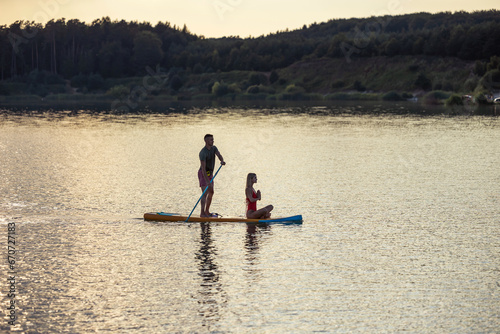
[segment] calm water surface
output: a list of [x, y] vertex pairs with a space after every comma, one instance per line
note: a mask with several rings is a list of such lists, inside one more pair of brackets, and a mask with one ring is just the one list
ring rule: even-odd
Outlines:
[[[323, 109], [305, 113], [229, 109], [177, 114], [119, 115], [50, 113], [27, 116], [0, 116], [0, 219], [4, 253], [0, 268], [6, 292], [11, 271], [7, 259], [7, 224], [15, 222], [16, 236], [15, 290], [16, 318], [14, 326], [8, 325], [11, 299], [3, 292], [0, 330], [32, 333], [153, 332], [284, 333], [335, 332], [494, 333], [500, 328], [500, 119], [492, 117], [462, 117], [332, 114]], [[200, 194], [197, 182], [198, 155], [205, 133], [212, 133], [227, 163], [215, 180], [216, 193], [211, 209], [225, 216], [244, 216], [244, 182], [247, 172], [257, 172], [263, 197], [259, 205], [274, 204], [274, 216], [304, 215], [303, 225], [197, 224], [143, 222], [143, 212], [158, 211], [189, 213]]]

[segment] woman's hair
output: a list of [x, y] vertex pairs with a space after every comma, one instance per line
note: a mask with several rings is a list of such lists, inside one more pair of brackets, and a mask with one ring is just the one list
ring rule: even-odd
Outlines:
[[245, 189], [251, 188], [252, 186], [252, 180], [254, 176], [255, 178], [256, 174], [254, 173], [249, 173], [247, 176], [246, 187]]

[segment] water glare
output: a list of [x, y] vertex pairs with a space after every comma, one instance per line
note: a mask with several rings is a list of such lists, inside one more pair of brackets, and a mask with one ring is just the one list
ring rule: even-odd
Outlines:
[[[494, 117], [464, 116], [360, 115], [314, 107], [305, 112], [295, 110], [219, 109], [167, 114], [121, 115], [86, 113], [1, 114], [0, 123], [0, 224], [4, 226], [4, 247], [7, 242], [7, 224], [16, 223], [16, 325], [8, 325], [10, 298], [3, 294], [4, 315], [0, 330], [24, 332], [252, 332], [257, 333], [376, 332], [496, 332], [500, 326], [499, 314], [500, 296], [500, 196], [500, 120]], [[216, 178], [213, 210], [227, 216], [242, 217], [245, 213], [244, 189], [246, 173], [256, 172], [262, 196], [258, 206], [274, 204], [274, 216], [304, 215], [303, 225], [263, 225], [227, 223], [163, 223], [142, 221], [142, 213], [154, 211], [189, 213], [201, 193], [197, 181], [198, 157], [205, 133], [214, 133], [215, 143], [227, 162]], [[5, 278], [10, 270], [5, 260], [0, 266]]]

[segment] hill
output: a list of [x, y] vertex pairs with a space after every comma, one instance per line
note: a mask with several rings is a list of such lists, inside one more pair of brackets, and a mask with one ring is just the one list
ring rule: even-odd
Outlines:
[[[306, 26], [299, 30], [278, 32], [256, 38], [231, 37], [208, 39], [190, 33], [187, 27], [180, 28], [165, 22], [153, 26], [146, 22], [112, 21], [108, 18], [97, 19], [90, 24], [76, 20], [53, 20], [44, 25], [23, 21], [0, 27], [0, 95], [33, 94], [43, 96], [54, 94], [108, 94], [113, 97], [132, 94], [135, 87], [142, 85], [146, 95], [167, 95], [182, 99], [244, 95], [244, 98], [268, 97], [275, 98], [302, 98], [309, 94], [319, 96], [356, 91], [381, 93], [392, 91], [411, 94], [438, 89], [459, 93], [488, 93], [496, 90], [500, 79], [500, 11], [493, 10], [470, 13], [463, 12], [430, 14], [424, 13], [356, 19], [342, 19]], [[162, 82], [154, 87], [143, 82], [149, 77], [162, 76]]]

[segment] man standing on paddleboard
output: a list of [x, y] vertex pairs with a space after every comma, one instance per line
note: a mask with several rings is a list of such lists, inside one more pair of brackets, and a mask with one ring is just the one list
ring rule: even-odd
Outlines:
[[212, 179], [214, 175], [215, 157], [216, 155], [222, 164], [220, 165], [225, 165], [224, 160], [216, 146], [214, 146], [214, 137], [210, 133], [204, 136], [205, 145], [199, 153], [199, 157], [201, 166], [198, 172], [199, 184], [203, 193], [208, 185], [208, 189], [201, 199], [201, 210], [200, 217], [211, 217], [212, 215], [209, 210], [214, 192], [214, 184]]

